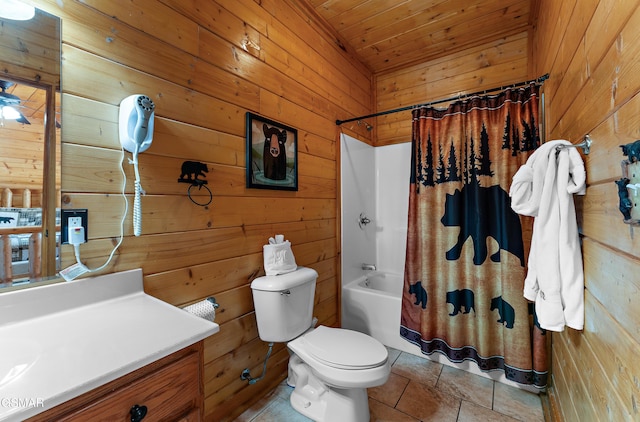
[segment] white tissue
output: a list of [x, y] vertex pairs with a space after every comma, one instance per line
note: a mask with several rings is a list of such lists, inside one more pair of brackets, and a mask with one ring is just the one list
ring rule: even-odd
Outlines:
[[185, 307], [182, 309], [192, 314], [210, 321], [214, 323], [215, 316], [216, 302], [209, 299], [204, 300]]

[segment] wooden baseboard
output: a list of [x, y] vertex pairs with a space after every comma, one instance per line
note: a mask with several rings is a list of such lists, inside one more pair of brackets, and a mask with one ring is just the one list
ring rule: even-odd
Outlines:
[[542, 404], [544, 418], [545, 422], [562, 422], [563, 420], [557, 396], [553, 387], [552, 386], [546, 389], [548, 390], [544, 393], [541, 393], [540, 396]]

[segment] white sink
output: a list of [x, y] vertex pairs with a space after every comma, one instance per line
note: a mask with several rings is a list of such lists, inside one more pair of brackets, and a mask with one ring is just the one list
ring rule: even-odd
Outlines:
[[142, 270], [137, 269], [98, 277], [26, 289], [0, 293], [0, 421], [22, 420], [53, 407], [201, 340], [219, 331], [218, 325], [143, 293]]

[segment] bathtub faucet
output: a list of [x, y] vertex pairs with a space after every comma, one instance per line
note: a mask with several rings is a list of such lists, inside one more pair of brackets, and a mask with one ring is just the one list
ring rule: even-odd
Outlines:
[[369, 271], [374, 271], [376, 270], [376, 266], [373, 264], [367, 264], [363, 263], [362, 266], [362, 270]]

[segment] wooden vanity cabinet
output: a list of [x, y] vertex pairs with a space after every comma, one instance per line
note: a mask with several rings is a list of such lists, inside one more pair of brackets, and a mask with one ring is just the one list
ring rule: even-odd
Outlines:
[[130, 412], [134, 406], [138, 406], [134, 411], [147, 414], [139, 421], [179, 421], [184, 422], [201, 421], [203, 417], [203, 391], [202, 368], [203, 341], [190, 346], [62, 404], [33, 417], [27, 421], [83, 421], [124, 421], [128, 422], [133, 420]]

